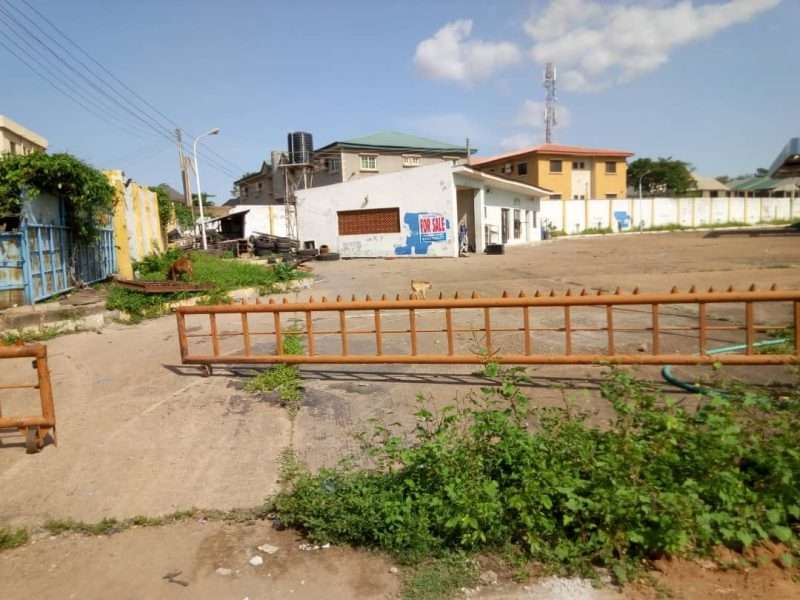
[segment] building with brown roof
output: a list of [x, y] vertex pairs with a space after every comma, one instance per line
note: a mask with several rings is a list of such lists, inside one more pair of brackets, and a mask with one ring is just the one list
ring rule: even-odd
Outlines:
[[625, 198], [626, 194], [627, 158], [634, 155], [629, 151], [550, 144], [542, 144], [486, 158], [474, 158], [469, 165], [473, 168], [511, 178], [535, 186], [552, 190], [555, 194], [551, 199]]

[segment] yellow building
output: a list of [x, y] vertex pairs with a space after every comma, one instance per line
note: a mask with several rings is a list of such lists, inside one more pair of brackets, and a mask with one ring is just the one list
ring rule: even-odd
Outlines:
[[116, 191], [116, 200], [113, 219], [118, 271], [122, 278], [133, 278], [133, 263], [141, 260], [148, 255], [164, 251], [165, 243], [159, 216], [157, 194], [127, 178], [121, 170], [112, 170], [104, 172]]
[[491, 157], [472, 159], [470, 167], [500, 175], [555, 192], [551, 199], [609, 199], [626, 197], [627, 158], [634, 154], [626, 151], [551, 144], [543, 144]]

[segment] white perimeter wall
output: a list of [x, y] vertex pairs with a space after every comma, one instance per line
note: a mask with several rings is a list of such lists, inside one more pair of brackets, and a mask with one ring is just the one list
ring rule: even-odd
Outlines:
[[287, 236], [288, 232], [286, 214], [286, 207], [283, 205], [249, 205], [241, 204], [230, 209], [229, 214], [245, 211], [249, 211], [245, 218], [245, 230], [244, 234], [247, 239], [256, 233], [264, 233], [277, 236]]
[[629, 218], [629, 228], [638, 228], [639, 220], [643, 221], [645, 227], [675, 224], [691, 227], [700, 227], [712, 224], [734, 221], [752, 224], [778, 219], [800, 218], [800, 198], [666, 198], [622, 199], [562, 200], [541, 199], [541, 218], [547, 220], [557, 229], [573, 234], [587, 228], [610, 227], [617, 232], [618, 226], [614, 212], [625, 212]]
[[[437, 165], [414, 168], [394, 173], [384, 174], [337, 184], [297, 191], [297, 216], [300, 243], [313, 239], [317, 248], [326, 243], [331, 250], [347, 257], [423, 256], [437, 257], [458, 255], [458, 241], [456, 215], [456, 194], [451, 163], [443, 163]], [[339, 236], [337, 211], [372, 209], [399, 208], [401, 231], [397, 233]], [[419, 244], [418, 233], [414, 231], [415, 219], [422, 213], [431, 213], [444, 216], [448, 220], [445, 240]]]

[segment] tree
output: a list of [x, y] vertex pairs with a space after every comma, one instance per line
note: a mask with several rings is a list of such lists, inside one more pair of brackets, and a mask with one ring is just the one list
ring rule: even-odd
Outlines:
[[696, 188], [696, 183], [691, 174], [692, 167], [690, 163], [666, 157], [661, 157], [657, 159], [644, 158], [633, 161], [628, 167], [627, 176], [628, 185], [638, 190], [639, 182], [641, 177], [643, 192], [650, 195], [661, 193], [676, 195], [682, 195]]
[[[215, 203], [209, 199], [215, 197], [215, 195], [203, 192], [202, 195], [203, 202], [203, 206], [215, 206]], [[194, 206], [198, 206], [197, 195], [196, 193], [192, 193], [192, 198]]]
[[723, 176], [717, 176], [715, 179], [721, 183], [726, 185], [732, 181], [732, 178], [726, 175], [721, 175]]

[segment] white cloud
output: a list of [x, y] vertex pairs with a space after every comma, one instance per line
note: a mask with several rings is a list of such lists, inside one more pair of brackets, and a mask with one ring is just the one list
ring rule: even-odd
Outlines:
[[414, 60], [417, 70], [423, 75], [429, 78], [450, 80], [466, 84], [474, 83], [487, 78], [497, 71], [520, 61], [522, 54], [517, 46], [509, 42], [490, 42], [469, 39], [473, 24], [471, 19], [462, 19], [447, 24], [430, 37], [417, 44]]
[[535, 145], [543, 141], [540, 136], [530, 132], [519, 132], [503, 138], [499, 141], [498, 146], [505, 151], [511, 151], [526, 147]]
[[[516, 118], [516, 123], [523, 126], [538, 129], [544, 127], [544, 119], [545, 103], [528, 99], [524, 101], [523, 105]], [[557, 127], [562, 128], [569, 126], [571, 115], [567, 108], [557, 104], [556, 109], [556, 115]]]
[[559, 86], [567, 90], [590, 91], [631, 80], [668, 62], [670, 54], [677, 47], [709, 37], [729, 27], [749, 21], [759, 14], [777, 6], [782, 0], [733, 0], [695, 5], [692, 0], [650, 2], [644, 5], [626, 0], [612, 6], [598, 0], [551, 0], [548, 6], [540, 13], [531, 17], [525, 24], [525, 30], [534, 41], [530, 54], [538, 63], [555, 62], [559, 68]]

